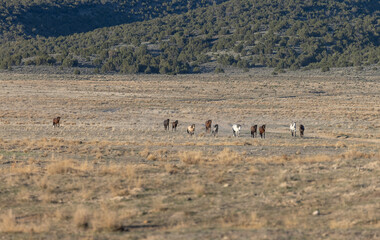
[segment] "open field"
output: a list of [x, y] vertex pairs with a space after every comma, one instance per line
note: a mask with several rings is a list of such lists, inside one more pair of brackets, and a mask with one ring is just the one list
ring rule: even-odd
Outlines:
[[[231, 75], [148, 76], [144, 75], [45, 75], [2, 72], [0, 78], [0, 238], [9, 239], [230, 239], [380, 239], [380, 72], [341, 72], [335, 70], [328, 73], [285, 73], [274, 77], [266, 72], [253, 72]], [[249, 127], [254, 124], [267, 124], [266, 139], [250, 138]], [[288, 125], [293, 121], [306, 126], [305, 138], [291, 138]], [[209, 119], [220, 125], [219, 136], [213, 137], [204, 131], [204, 122]], [[180, 121], [177, 132], [164, 132], [163, 121], [167, 118]], [[234, 122], [243, 125], [240, 138], [232, 137], [231, 126]], [[194, 122], [196, 126], [195, 136], [188, 136], [185, 129]], [[53, 128], [51, 119], [61, 115], [61, 127]]]

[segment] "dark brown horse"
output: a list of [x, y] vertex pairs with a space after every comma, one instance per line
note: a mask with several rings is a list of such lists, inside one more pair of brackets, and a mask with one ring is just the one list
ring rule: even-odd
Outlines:
[[304, 136], [304, 132], [305, 128], [304, 125], [301, 124], [299, 128], [301, 138], [302, 137]]
[[175, 130], [175, 132], [178, 125], [178, 120], [177, 120], [173, 122], [172, 123], [172, 131]]
[[60, 125], [60, 121], [61, 117], [57, 117], [53, 119], [53, 127], [57, 127], [55, 126], [59, 127]]
[[211, 130], [212, 124], [212, 120], [207, 120], [205, 123], [206, 132], [210, 132]]
[[251, 134], [252, 138], [254, 138], [256, 134], [257, 137], [257, 125], [253, 125], [255, 126], [251, 126]]
[[259, 131], [261, 138], [265, 138], [265, 135], [266, 125], [261, 125], [263, 126], [259, 127]]
[[164, 123], [165, 130], [169, 130], [169, 124], [170, 120], [169, 119], [165, 119], [167, 120], [164, 120], [163, 125]]

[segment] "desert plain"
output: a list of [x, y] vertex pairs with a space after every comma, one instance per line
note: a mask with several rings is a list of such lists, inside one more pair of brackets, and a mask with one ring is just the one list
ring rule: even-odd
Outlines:
[[[272, 75], [270, 71], [252, 70], [246, 73], [230, 74], [202, 74], [169, 76], [153, 75], [102, 75], [34, 74], [7, 72], [0, 72], [0, 239], [380, 239], [380, 70], [334, 70], [324, 73], [319, 71], [291, 72]], [[250, 126], [266, 124], [266, 138], [250, 137]], [[292, 137], [288, 125], [294, 121], [305, 126], [305, 136], [301, 139], [297, 126], [297, 137]], [[220, 126], [216, 137], [205, 131], [205, 121], [209, 119]], [[179, 120], [177, 131], [164, 131], [164, 119]], [[242, 124], [240, 137], [232, 137], [231, 124]], [[195, 136], [187, 135], [186, 127], [195, 123]], [[60, 127], [53, 127], [52, 119], [61, 116]]]

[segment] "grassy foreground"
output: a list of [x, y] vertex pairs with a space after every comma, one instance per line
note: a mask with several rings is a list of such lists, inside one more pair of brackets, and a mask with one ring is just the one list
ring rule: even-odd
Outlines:
[[[295, 73], [269, 77], [265, 74], [178, 76], [100, 76], [28, 75], [7, 73], [1, 75], [0, 104], [0, 236], [10, 239], [202, 239], [374, 239], [380, 236], [380, 214], [379, 93], [376, 75], [324, 75], [300, 76]], [[306, 125], [305, 138], [292, 138], [287, 126], [292, 120]], [[249, 138], [249, 126], [255, 124], [267, 124], [267, 139]], [[209, 118], [221, 126], [219, 136], [213, 137], [204, 131], [203, 124]], [[178, 119], [180, 124], [177, 132], [165, 132], [162, 123], [165, 118]], [[240, 123], [243, 127], [241, 137], [234, 138], [230, 129], [231, 123]], [[185, 128], [192, 123], [196, 123], [196, 133], [194, 137], [187, 136]], [[54, 129], [50, 120], [58, 115], [62, 116], [62, 126]]]

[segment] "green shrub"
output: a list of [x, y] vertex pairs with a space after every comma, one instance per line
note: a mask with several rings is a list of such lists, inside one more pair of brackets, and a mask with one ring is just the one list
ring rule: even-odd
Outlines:
[[323, 66], [321, 69], [322, 72], [326, 72], [330, 71], [330, 68], [327, 66]]
[[223, 68], [219, 67], [215, 68], [214, 72], [217, 73], [224, 73], [225, 72]]

